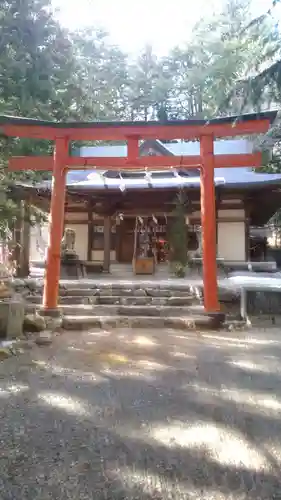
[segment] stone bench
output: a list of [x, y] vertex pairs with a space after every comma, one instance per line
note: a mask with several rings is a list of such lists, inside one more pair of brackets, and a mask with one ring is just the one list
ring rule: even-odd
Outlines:
[[68, 261], [66, 264], [62, 262], [61, 267], [61, 278], [87, 278], [88, 274], [103, 274], [103, 264], [96, 262], [77, 259], [72, 261]]
[[[202, 269], [203, 265], [203, 258], [201, 257], [192, 257], [189, 262], [189, 265], [191, 269], [195, 269], [199, 272]], [[225, 261], [223, 258], [217, 257], [216, 260], [218, 269], [225, 271]]]
[[87, 277], [86, 267], [84, 261], [74, 258], [72, 259], [62, 260], [61, 263], [61, 278], [64, 279], [79, 279]]
[[277, 265], [275, 261], [225, 261], [224, 265], [228, 273], [234, 271], [252, 271], [257, 273], [260, 272], [274, 273], [277, 272]]
[[99, 274], [103, 273], [103, 264], [98, 262], [90, 261], [84, 261], [84, 265], [86, 269], [87, 273], [94, 274]]
[[281, 280], [272, 279], [272, 283], [267, 283], [245, 284], [241, 286], [241, 317], [246, 320], [250, 317], [259, 316], [257, 317], [265, 316], [273, 318], [276, 316], [281, 316]]

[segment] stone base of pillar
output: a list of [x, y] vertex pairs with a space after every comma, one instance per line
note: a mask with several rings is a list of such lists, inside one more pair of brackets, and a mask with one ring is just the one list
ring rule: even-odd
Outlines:
[[47, 309], [43, 307], [39, 309], [38, 312], [39, 315], [45, 317], [58, 318], [62, 316], [61, 310], [59, 308], [51, 309]]

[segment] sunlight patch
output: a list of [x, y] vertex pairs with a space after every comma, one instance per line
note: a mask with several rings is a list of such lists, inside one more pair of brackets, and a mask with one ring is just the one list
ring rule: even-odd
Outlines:
[[143, 346], [151, 346], [156, 344], [157, 343], [150, 338], [143, 336], [139, 336], [134, 338], [133, 343]]
[[259, 405], [271, 410], [276, 411], [280, 411], [281, 409], [281, 402], [276, 399], [270, 398], [266, 398], [264, 399], [259, 399], [258, 402]]
[[248, 405], [254, 407], [254, 412], [255, 410], [259, 413], [265, 409], [279, 412], [281, 409], [281, 401], [274, 397], [268, 397], [268, 393], [259, 393], [255, 391], [250, 391], [239, 389], [230, 389], [222, 388], [218, 396], [223, 399], [229, 401], [234, 401], [239, 404]]
[[[240, 341], [239, 337], [228, 337], [220, 336], [204, 333], [203, 332], [202, 337], [205, 338], [212, 340], [220, 341], [224, 341], [228, 343], [230, 342], [234, 342], [235, 343]], [[244, 340], [241, 341], [244, 342]]]
[[71, 380], [95, 383], [107, 383], [109, 381], [94, 372], [84, 371], [77, 369], [71, 369], [67, 368], [57, 365], [51, 365], [46, 365], [46, 369], [48, 369], [52, 374], [60, 376], [61, 375], [65, 376]]
[[0, 399], [1, 397], [3, 398], [8, 397], [12, 394], [16, 394], [29, 390], [29, 386], [24, 384], [6, 384], [5, 387], [0, 388]]
[[9, 397], [10, 394], [9, 391], [8, 391], [4, 389], [0, 388], [0, 398], [4, 398]]
[[129, 363], [129, 358], [121, 354], [116, 353], [112, 352], [104, 353], [103, 352], [99, 354], [99, 356], [101, 359], [102, 360], [109, 363], [118, 364], [125, 364]]
[[87, 335], [95, 337], [106, 337], [111, 335], [111, 332], [106, 330], [98, 330], [96, 331], [89, 331], [88, 330]]
[[103, 367], [102, 372], [105, 376], [109, 376], [118, 378], [122, 378], [139, 379], [144, 380], [149, 382], [154, 380], [156, 378], [153, 376], [150, 375], [152, 374], [144, 373], [143, 371], [128, 369], [127, 368], [123, 371], [121, 368], [115, 369], [108, 366], [104, 368]]
[[211, 395], [215, 397], [220, 397], [221, 391], [221, 389], [216, 389], [212, 387], [208, 387], [208, 386], [197, 383], [191, 383], [183, 385], [182, 384], [182, 389], [189, 390], [191, 389], [195, 391], [196, 395], [200, 397], [200, 393], [206, 393]]
[[237, 360], [239, 361], [232, 360], [227, 363], [238, 367], [244, 369], [251, 371], [267, 373], [271, 373], [269, 372], [271, 371], [268, 366], [262, 365], [264, 364], [255, 363], [249, 360]]
[[133, 467], [125, 467], [116, 472], [123, 484], [125, 488], [136, 492], [137, 496], [134, 498], [142, 498], [143, 496], [151, 498], [163, 498], [172, 495], [177, 491], [177, 498], [186, 498], [194, 499], [198, 500], [198, 489], [187, 490], [185, 485], [175, 477], [172, 483], [168, 478], [163, 475], [152, 473], [151, 469], [149, 472]]
[[20, 384], [9, 384], [7, 387], [7, 391], [8, 389], [9, 393], [16, 394], [25, 391], [29, 390], [29, 386], [28, 385]]
[[171, 353], [171, 356], [185, 359], [194, 359], [197, 357], [194, 355], [188, 354], [183, 352], [175, 351]]
[[[147, 471], [134, 467], [121, 467], [123, 468], [113, 471], [112, 477], [113, 476], [117, 477], [123, 485], [124, 489], [129, 490], [133, 498], [143, 498], [143, 497], [151, 499], [170, 498], [181, 498], [193, 500], [204, 499], [204, 500], [211, 499], [227, 500], [229, 496], [225, 496], [220, 492], [208, 485], [208, 491], [205, 496], [202, 488], [198, 488], [187, 479], [179, 478], [173, 474], [173, 479], [171, 480], [165, 472], [154, 473], [151, 470]], [[163, 468], [163, 463], [161, 464], [155, 464], [156, 467]], [[170, 467], [167, 463], [168, 471]]]
[[146, 360], [148, 359], [143, 359], [136, 362], [137, 366], [141, 368], [142, 369], [152, 370], [159, 371], [170, 369], [170, 367], [166, 365], [154, 361]]
[[38, 395], [39, 399], [52, 406], [61, 409], [65, 410], [67, 413], [82, 416], [89, 416], [89, 411], [85, 404], [78, 400], [67, 395], [64, 395], [60, 393], [47, 392], [43, 392]]
[[179, 426], [175, 425], [159, 428], [153, 431], [152, 437], [164, 445], [171, 447], [186, 447], [201, 450], [211, 455], [214, 460], [221, 464], [238, 468], [242, 466], [250, 469], [259, 470], [267, 468], [267, 462], [260, 452], [254, 449], [253, 445], [246, 442], [243, 436], [226, 428], [217, 426], [210, 424], [193, 425], [188, 428], [179, 423]]

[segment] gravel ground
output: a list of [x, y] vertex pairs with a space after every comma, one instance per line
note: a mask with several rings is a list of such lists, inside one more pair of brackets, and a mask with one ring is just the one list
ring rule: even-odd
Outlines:
[[56, 337], [51, 347], [36, 348], [0, 363], [0, 416], [1, 420], [0, 473], [0, 500], [135, 499], [224, 499], [281, 499], [281, 329], [271, 328], [244, 332], [221, 332], [217, 334], [183, 333], [171, 330], [161, 331], [119, 330], [111, 332], [96, 331], [63, 333]]

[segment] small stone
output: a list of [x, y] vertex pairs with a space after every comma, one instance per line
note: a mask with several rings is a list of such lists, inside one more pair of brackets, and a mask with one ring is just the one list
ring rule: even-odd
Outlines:
[[2, 281], [0, 283], [0, 299], [10, 298], [12, 294], [11, 291], [7, 285], [7, 284]]
[[134, 296], [138, 297], [142, 297], [146, 296], [146, 293], [144, 289], [135, 289], [133, 293]]
[[23, 326], [23, 330], [29, 332], [40, 332], [46, 329], [46, 324], [45, 319], [41, 316], [37, 314], [29, 314], [25, 316]]
[[37, 345], [42, 346], [46, 346], [51, 344], [52, 342], [52, 335], [50, 332], [46, 331], [42, 332], [38, 336], [35, 341]]
[[4, 348], [0, 348], [0, 362], [6, 359], [12, 355], [12, 353], [10, 349]]
[[24, 282], [25, 283], [25, 287], [26, 285], [30, 291], [35, 292], [37, 291], [38, 287], [38, 281], [34, 279], [27, 278]]
[[54, 331], [60, 329], [62, 326], [63, 321], [62, 316], [58, 317], [46, 317], [44, 318], [46, 326], [47, 329], [50, 330]]
[[11, 285], [14, 289], [23, 288], [25, 287], [25, 282], [22, 280], [18, 278], [14, 278], [16, 279], [12, 279], [10, 283]]

